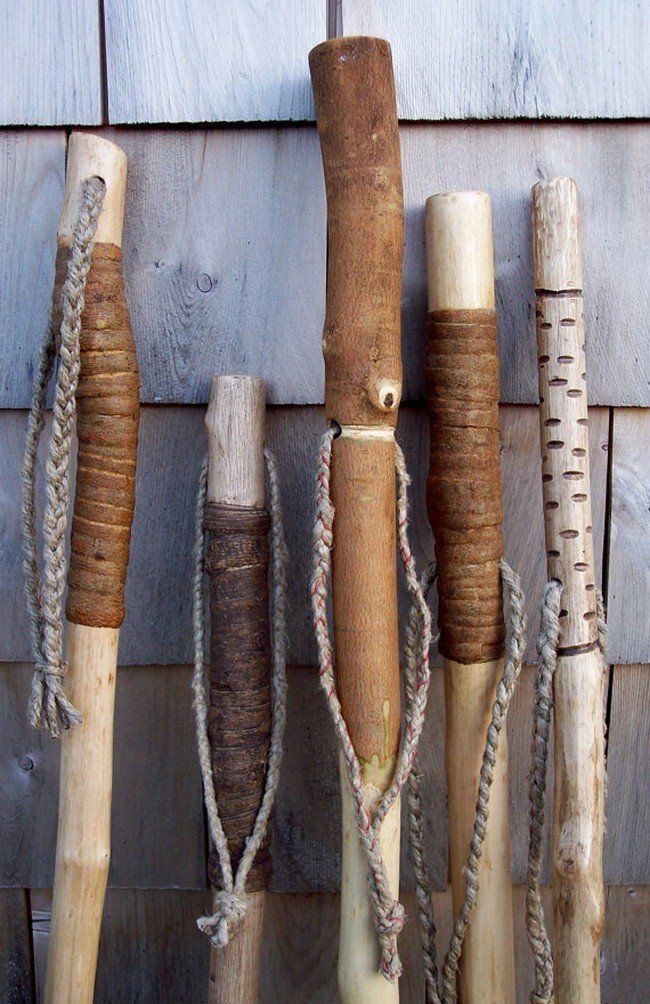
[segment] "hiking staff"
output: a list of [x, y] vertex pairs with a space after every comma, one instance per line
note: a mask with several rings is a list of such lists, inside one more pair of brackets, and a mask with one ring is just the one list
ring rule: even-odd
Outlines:
[[[197, 511], [194, 604], [195, 648], [194, 688], [198, 746], [211, 839], [207, 874], [214, 892], [214, 915], [198, 919], [198, 927], [210, 936], [213, 945], [210, 981], [210, 1004], [230, 1004], [258, 1000], [265, 899], [271, 873], [268, 825], [278, 781], [286, 708], [284, 652], [284, 551], [276, 467], [267, 450], [271, 515], [266, 506], [265, 472], [265, 382], [248, 376], [215, 376], [212, 380], [210, 402], [206, 416], [207, 464], [202, 475]], [[205, 695], [203, 602], [204, 534], [208, 534], [204, 565], [210, 581], [210, 661], [208, 702]], [[269, 562], [273, 559], [273, 631], [269, 614]]]
[[[24, 531], [28, 595], [37, 665], [31, 702], [31, 721], [57, 735], [65, 729], [62, 741], [58, 827], [51, 932], [45, 991], [47, 1004], [92, 1002], [99, 937], [110, 856], [113, 715], [119, 628], [124, 616], [124, 591], [134, 502], [140, 383], [122, 277], [121, 248], [127, 158], [116, 145], [95, 135], [73, 132], [68, 145], [65, 197], [57, 234], [57, 252], [52, 331], [44, 346], [35, 385], [25, 461]], [[55, 352], [54, 332], [60, 337], [60, 362], [47, 467], [47, 494], [44, 524], [44, 577], [40, 582], [35, 548], [34, 483], [36, 450], [44, 419], [45, 391]], [[69, 489], [69, 463], [75, 411], [78, 448], [70, 563], [67, 573], [67, 661], [63, 657], [62, 601], [65, 584], [65, 530]]]
[[[464, 917], [456, 956], [460, 953], [459, 986], [460, 1000], [515, 1004], [513, 924], [508, 807], [508, 761], [505, 728], [499, 738], [492, 780], [486, 784], [480, 770], [499, 682], [504, 674], [504, 625], [502, 591], [502, 496], [499, 425], [499, 365], [496, 330], [491, 208], [488, 196], [480, 192], [454, 192], [429, 197], [425, 213], [428, 273], [428, 340], [426, 366], [427, 404], [430, 421], [430, 461], [428, 485], [428, 512], [435, 539], [437, 569], [439, 645], [444, 667], [446, 719], [446, 768], [449, 809], [450, 873], [455, 917]], [[455, 966], [448, 968], [445, 964], [446, 1000], [455, 998]], [[484, 838], [470, 848], [477, 819]], [[470, 882], [464, 876], [468, 855], [475, 869]], [[481, 888], [477, 901], [475, 883]], [[487, 822], [487, 792], [490, 797]]]
[[[532, 190], [533, 243], [534, 247], [543, 493], [548, 575], [540, 641], [540, 671], [553, 686], [555, 753], [552, 876], [554, 915], [554, 980], [546, 979], [547, 995], [540, 999], [552, 1000], [553, 983], [557, 1004], [593, 1004], [600, 1000], [600, 940], [604, 917], [602, 854], [604, 823], [604, 751], [603, 680], [604, 612], [595, 580], [590, 485], [585, 347], [577, 184], [570, 178], [558, 178], [537, 183]], [[550, 950], [546, 938], [545, 957], [549, 966]]]
[[[320, 457], [320, 497], [314, 540], [323, 557], [311, 582], [322, 684], [343, 745], [341, 764], [343, 852], [338, 980], [342, 1002], [397, 1002], [399, 965], [395, 945], [402, 919], [396, 898], [399, 890], [400, 821], [399, 797], [391, 802], [378, 834], [370, 824], [384, 793], [390, 788], [397, 765], [401, 717], [396, 566], [396, 446], [394, 436], [402, 382], [400, 331], [403, 241], [403, 203], [399, 139], [390, 45], [379, 38], [355, 37], [328, 40], [311, 51], [309, 58], [326, 184], [328, 215], [327, 305], [323, 339], [326, 414], [336, 431], [326, 436]], [[332, 556], [335, 685], [327, 634], [326, 585], [330, 548]], [[375, 855], [381, 851], [384, 867], [374, 864], [375, 931], [367, 884], [369, 844]], [[365, 846], [359, 836], [359, 812], [366, 815], [364, 826]], [[358, 802], [353, 800], [349, 770], [356, 776]], [[329, 515], [330, 455], [333, 526]]]

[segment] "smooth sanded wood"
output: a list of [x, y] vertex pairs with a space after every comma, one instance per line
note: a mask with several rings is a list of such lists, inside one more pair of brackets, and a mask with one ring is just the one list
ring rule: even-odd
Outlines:
[[[208, 472], [207, 501], [218, 505], [262, 509], [265, 503], [265, 472], [264, 457], [266, 389], [263, 380], [245, 376], [214, 376], [212, 380], [211, 398], [206, 417]], [[266, 890], [255, 887], [256, 891], [250, 892], [248, 909], [226, 946], [211, 952], [210, 1004], [236, 1004], [243, 1000], [257, 1001], [259, 996], [260, 968]], [[220, 670], [222, 691], [213, 691], [228, 698], [234, 724], [245, 734], [256, 727], [257, 717], [246, 726], [246, 712], [250, 720], [255, 710], [246, 707], [245, 682], [232, 682], [229, 672], [216, 659], [211, 671]], [[255, 796], [264, 781], [264, 762], [251, 765], [249, 781]], [[252, 651], [265, 653], [268, 673], [268, 618], [265, 637], [257, 637], [257, 627], [251, 646]], [[213, 742], [217, 741], [228, 723], [224, 712], [211, 727]], [[222, 819], [226, 836], [232, 841], [232, 829], [240, 830], [236, 820], [226, 816], [222, 804]], [[212, 614], [226, 598], [216, 594], [211, 601]], [[220, 646], [221, 638], [216, 624], [210, 629], [215, 631], [211, 644]], [[241, 628], [247, 632], [246, 613], [241, 613]], [[268, 746], [268, 730], [262, 729], [262, 743]], [[241, 596], [250, 617], [250, 598]], [[267, 707], [261, 721], [267, 726], [270, 712]], [[234, 663], [240, 653], [224, 652]], [[229, 750], [225, 748], [223, 752], [225, 775]], [[244, 803], [250, 791], [242, 791], [239, 795]], [[225, 588], [229, 592], [236, 586], [233, 579]], [[268, 685], [262, 691], [270, 702]], [[230, 811], [234, 803], [230, 797], [226, 804]], [[247, 816], [254, 822], [255, 813], [246, 812]], [[241, 646], [245, 648], [249, 639], [244, 636]], [[211, 706], [211, 716], [220, 709]], [[215, 556], [218, 560], [218, 537]], [[217, 801], [220, 787], [217, 780]], [[260, 592], [266, 598], [266, 590]]]
[[554, 980], [557, 1004], [589, 1004], [600, 1000], [600, 940], [604, 919], [602, 856], [604, 821], [604, 776], [603, 659], [597, 642], [596, 591], [589, 479], [589, 457], [586, 370], [580, 281], [577, 186], [572, 179], [564, 178], [538, 183], [532, 191], [540, 400], [540, 428], [548, 574], [562, 583], [558, 664], [554, 675], [555, 755], [553, 834]]
[[[326, 413], [343, 431], [333, 444], [331, 494], [334, 509], [332, 583], [336, 682], [343, 714], [361, 766], [364, 795], [371, 801], [390, 784], [398, 747], [401, 720], [395, 541], [395, 446], [392, 433], [401, 396], [401, 352], [400, 323], [403, 241], [403, 205], [400, 152], [390, 45], [379, 38], [332, 39], [313, 50], [309, 57], [327, 192], [328, 226], [327, 304], [323, 337]], [[367, 870], [353, 826], [344, 819], [343, 872], [338, 986], [344, 1004], [360, 1004], [370, 998], [393, 1003], [399, 996], [397, 981], [391, 983], [378, 976], [380, 953], [368, 894], [362, 896]], [[392, 895], [399, 895], [399, 839], [389, 839], [391, 822], [383, 847]], [[397, 808], [394, 829], [399, 833]]]
[[82, 184], [88, 177], [98, 176], [105, 182], [106, 189], [94, 239], [96, 243], [108, 243], [121, 247], [126, 186], [127, 162], [125, 153], [112, 142], [99, 135], [81, 132], [73, 132], [68, 140], [65, 196], [57, 233], [57, 240], [60, 245], [70, 247], [81, 206]]
[[66, 999], [82, 1004], [92, 1004], [95, 972], [104, 898], [110, 857], [113, 716], [117, 657], [118, 630], [113, 628], [94, 628], [76, 624], [68, 624], [66, 691], [70, 699], [84, 717], [83, 725], [72, 729], [62, 737], [61, 774], [52, 928], [45, 992], [45, 1004], [58, 1004]]
[[[510, 858], [507, 737], [502, 733], [499, 743], [499, 755], [490, 792], [489, 818], [479, 870], [479, 898], [470, 922], [460, 962], [459, 983], [462, 999], [514, 1003], [515, 995]], [[504, 669], [503, 657], [460, 663], [463, 643], [453, 636], [445, 639], [446, 767], [449, 805], [450, 873], [456, 915], [465, 897], [465, 867], [476, 810], [479, 773], [496, 687]], [[450, 318], [464, 319], [473, 310], [488, 311], [494, 307], [494, 283], [491, 206], [488, 195], [477, 192], [457, 192], [433, 196], [426, 202], [426, 224], [430, 319], [444, 309]], [[488, 471], [498, 495], [497, 505], [484, 505], [484, 512], [474, 513], [476, 490], [468, 497], [459, 492], [458, 505], [453, 509], [454, 527], [466, 525], [468, 534], [475, 525], [501, 519], [501, 472], [497, 461], [496, 472]], [[458, 385], [457, 397], [473, 401], [482, 422], [489, 423], [490, 405], [498, 413], [498, 389], [480, 360], [476, 366], [480, 387]], [[467, 590], [465, 615], [470, 638], [474, 619], [488, 616], [490, 609], [483, 606], [480, 597], [499, 581], [498, 549], [490, 552], [494, 560], [485, 563], [484, 581], [477, 598]], [[447, 533], [452, 513], [436, 514], [436, 481], [446, 477], [446, 470], [430, 470], [429, 505], [431, 523], [438, 534]], [[436, 402], [442, 393], [433, 374], [428, 400], [432, 420], [431, 437], [436, 437]], [[454, 420], [460, 428], [478, 422], [462, 409]], [[467, 455], [468, 477], [473, 466], [483, 470], [478, 441], [479, 456]], [[437, 359], [436, 326], [432, 324], [429, 360]], [[483, 446], [483, 465], [489, 465], [496, 447]], [[462, 344], [463, 325], [459, 325], [458, 359], [467, 351]], [[449, 370], [447, 397], [452, 396], [454, 372]], [[477, 551], [477, 558], [485, 562], [485, 553]], [[445, 538], [436, 541], [438, 550], [444, 545]], [[444, 588], [445, 577], [438, 581], [439, 590]], [[488, 341], [483, 352], [491, 351]], [[502, 547], [499, 533], [496, 545]], [[447, 600], [441, 595], [441, 608]]]

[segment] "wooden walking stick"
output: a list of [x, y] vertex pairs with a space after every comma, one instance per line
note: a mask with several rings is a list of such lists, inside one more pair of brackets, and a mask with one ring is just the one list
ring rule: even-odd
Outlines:
[[[395, 547], [397, 502], [400, 546], [413, 594], [412, 558], [403, 537], [406, 524], [403, 475], [396, 500], [396, 464], [402, 462], [393, 437], [401, 392], [400, 322], [403, 238], [403, 206], [399, 139], [390, 46], [384, 40], [362, 37], [333, 39], [314, 48], [309, 57], [324, 168], [328, 210], [327, 306], [323, 342], [325, 362], [327, 416], [341, 434], [326, 433], [320, 455], [312, 601], [319, 652], [320, 678], [342, 746], [343, 859], [339, 967], [339, 990], [344, 1003], [398, 1001], [399, 961], [395, 942], [403, 920], [399, 902], [399, 790], [414, 753], [418, 728], [409, 715], [405, 737], [406, 753], [398, 759], [401, 720]], [[329, 645], [326, 606], [330, 550], [332, 555], [335, 659]], [[427, 696], [428, 644], [422, 663], [426, 677], [418, 693]], [[422, 599], [420, 613], [426, 620], [428, 612]]]
[[[271, 872], [267, 827], [277, 787], [285, 716], [284, 623], [284, 546], [281, 532], [277, 480], [274, 463], [267, 452], [271, 493], [271, 517], [265, 505], [265, 381], [245, 376], [218, 376], [214, 376], [206, 422], [208, 446], [206, 477], [198, 498], [194, 613], [196, 646], [194, 686], [199, 753], [212, 843], [207, 871], [214, 894], [214, 916], [200, 918], [198, 926], [210, 936], [213, 944], [210, 993], [211, 1004], [235, 1004], [258, 1001], [265, 896]], [[210, 650], [209, 705], [205, 701], [203, 662], [203, 554], [204, 530], [208, 537], [205, 566], [210, 579]], [[269, 551], [273, 551], [273, 647], [269, 616]]]
[[[97, 136], [73, 132], [68, 145], [65, 200], [59, 225], [53, 329], [60, 332], [61, 354], [47, 472], [45, 571], [43, 582], [38, 582], [33, 544], [25, 543], [37, 663], [31, 720], [55, 733], [84, 719], [63, 736], [54, 894], [45, 999], [50, 1004], [83, 1004], [92, 1000], [100, 929], [110, 854], [110, 823], [113, 713], [119, 629], [124, 613], [124, 591], [134, 500], [139, 404], [139, 378], [121, 272], [121, 243], [127, 158], [117, 146]], [[67, 576], [67, 665], [63, 662], [60, 608], [65, 579], [64, 536], [68, 487], [67, 476], [76, 397], [78, 456], [70, 564]], [[42, 426], [45, 385], [54, 347], [50, 340], [43, 351], [28, 434], [26, 481], [26, 530], [34, 530], [33, 495], [28, 488], [35, 455], [34, 440]]]
[[[429, 518], [434, 533], [438, 578], [440, 649], [444, 663], [446, 719], [446, 766], [449, 807], [450, 874], [455, 915], [459, 915], [467, 900], [469, 884], [464, 872], [477, 812], [477, 795], [482, 761], [498, 683], [504, 672], [504, 629], [500, 564], [502, 557], [502, 496], [499, 438], [499, 365], [496, 334], [491, 208], [488, 196], [480, 192], [458, 192], [432, 196], [426, 203], [428, 294], [427, 403], [430, 421]], [[480, 889], [462, 949], [459, 983], [461, 1001], [506, 1004], [515, 1000], [512, 896], [510, 870], [507, 743], [504, 729], [500, 737], [490, 792], [489, 817], [477, 864]], [[449, 970], [446, 979], [454, 994], [455, 971]]]
[[535, 184], [532, 193], [543, 493], [549, 581], [542, 628], [541, 660], [551, 651], [551, 674], [554, 660], [555, 760], [553, 838], [554, 966], [555, 997], [559, 1004], [589, 1004], [600, 1000], [599, 955], [604, 913], [602, 858], [604, 810], [603, 638], [604, 616], [595, 581], [590, 485], [585, 347], [577, 187], [573, 179], [559, 178]]

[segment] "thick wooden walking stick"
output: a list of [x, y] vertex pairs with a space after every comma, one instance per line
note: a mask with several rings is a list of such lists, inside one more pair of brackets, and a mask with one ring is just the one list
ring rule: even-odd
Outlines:
[[81, 322], [81, 370], [76, 396], [78, 459], [67, 604], [67, 671], [65, 685], [70, 701], [82, 714], [84, 722], [63, 734], [58, 831], [51, 934], [45, 993], [47, 1004], [85, 1004], [92, 1001], [100, 929], [110, 854], [110, 826], [113, 714], [119, 629], [124, 613], [124, 589], [134, 502], [136, 455], [139, 414], [139, 378], [121, 274], [121, 244], [127, 159], [119, 148], [100, 137], [78, 133], [71, 136], [68, 146], [65, 201], [59, 227], [54, 313], [56, 330], [60, 295], [81, 201], [81, 185], [88, 177], [99, 176], [105, 183], [106, 191], [96, 233]]
[[559, 636], [554, 680], [555, 758], [553, 837], [554, 965], [555, 996], [559, 1004], [593, 1004], [600, 1000], [599, 955], [604, 912], [602, 865], [604, 802], [603, 662], [599, 641], [598, 608], [594, 566], [589, 463], [586, 372], [577, 186], [572, 179], [560, 178], [538, 183], [532, 191], [543, 489], [548, 575], [560, 584]]
[[[428, 293], [427, 403], [430, 421], [429, 517], [434, 534], [438, 576], [440, 648], [444, 664], [446, 705], [446, 764], [450, 825], [450, 871], [455, 915], [459, 911], [466, 892], [465, 866], [476, 812], [479, 775], [496, 688], [504, 668], [504, 629], [500, 567], [502, 555], [502, 495], [499, 440], [499, 365], [496, 334], [491, 210], [488, 196], [479, 192], [459, 192], [432, 196], [426, 206]], [[515, 1001], [512, 897], [510, 871], [507, 744], [502, 730], [490, 795], [489, 818], [478, 872], [480, 891], [461, 952], [459, 983], [461, 1001], [503, 1004]]]
[[[332, 446], [332, 499], [334, 507], [333, 592], [336, 680], [344, 717], [361, 766], [364, 797], [371, 809], [391, 781], [395, 768], [400, 728], [400, 701], [395, 544], [396, 481], [394, 432], [401, 392], [400, 322], [403, 238], [403, 205], [399, 140], [390, 45], [375, 38], [340, 38], [318, 45], [309, 58], [324, 167], [328, 209], [328, 276], [324, 345], [327, 417], [342, 429]], [[342, 768], [343, 854], [339, 986], [344, 1003], [398, 1001], [398, 986], [379, 974], [379, 953], [366, 884], [367, 866], [357, 832], [348, 778]], [[397, 897], [399, 886], [399, 800], [391, 808], [381, 831], [381, 844], [392, 895]]]
[[[210, 660], [209, 729], [212, 751], [212, 766], [219, 809], [233, 870], [237, 869], [262, 802], [271, 732], [269, 590], [269, 515], [265, 505], [265, 475], [264, 452], [266, 394], [264, 380], [243, 376], [214, 376], [207, 418], [208, 467], [205, 524], [209, 539], [205, 566], [210, 577]], [[271, 865], [267, 835], [245, 880], [248, 906], [227, 944], [212, 950], [211, 1004], [235, 1004], [258, 1001], [265, 893], [270, 877]], [[209, 861], [209, 879], [215, 891], [215, 909], [219, 909], [219, 892], [224, 886], [218, 852], [213, 846]]]

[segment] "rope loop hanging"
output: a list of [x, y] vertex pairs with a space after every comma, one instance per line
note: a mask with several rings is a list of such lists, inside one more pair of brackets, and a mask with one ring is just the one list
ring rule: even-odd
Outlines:
[[431, 641], [431, 615], [418, 579], [407, 531], [409, 479], [401, 449], [396, 445], [397, 506], [396, 521], [398, 545], [412, 602], [410, 625], [405, 650], [406, 697], [405, 726], [402, 732], [396, 767], [391, 784], [381, 798], [373, 816], [364, 803], [361, 768], [344, 719], [335, 681], [333, 653], [327, 618], [327, 602], [335, 515], [330, 494], [331, 455], [335, 431], [332, 427], [324, 433], [318, 455], [317, 470], [316, 512], [313, 534], [313, 570], [311, 582], [311, 595], [314, 627], [318, 650], [319, 679], [341, 748], [350, 784], [356, 823], [367, 862], [369, 891], [374, 911], [374, 920], [381, 951], [380, 971], [391, 982], [401, 975], [401, 965], [396, 941], [404, 923], [404, 908], [391, 894], [381, 852], [380, 833], [382, 822], [399, 795], [413, 767], [423, 726], [430, 679], [429, 652]]
[[[417, 764], [409, 779], [409, 843], [415, 871], [421, 943], [425, 974], [427, 1004], [453, 1004], [457, 999], [457, 975], [465, 934], [479, 894], [479, 867], [489, 814], [489, 799], [500, 738], [521, 671], [526, 644], [525, 600], [518, 576], [502, 558], [500, 565], [501, 578], [508, 598], [507, 629], [507, 649], [503, 674], [497, 685], [479, 776], [476, 811], [465, 874], [465, 896], [455, 921], [452, 937], [443, 963], [442, 984], [440, 989], [435, 946], [436, 929], [432, 903], [432, 886], [424, 857], [423, 820], [421, 805], [421, 777]], [[429, 570], [422, 582], [423, 589], [427, 590], [434, 578]]]
[[202, 466], [196, 503], [193, 588], [194, 668], [192, 684], [197, 744], [210, 837], [218, 856], [224, 888], [214, 896], [214, 913], [198, 918], [196, 926], [210, 938], [216, 949], [228, 944], [234, 927], [247, 912], [246, 880], [265, 836], [279, 782], [286, 717], [287, 688], [285, 658], [286, 634], [286, 569], [287, 559], [278, 471], [275, 459], [270, 450], [265, 450], [270, 506], [272, 669], [271, 673], [272, 725], [264, 792], [251, 834], [247, 837], [245, 849], [234, 874], [227, 840], [220, 816], [212, 768], [205, 683], [204, 551], [205, 543], [204, 523], [207, 487], [207, 459]]
[[70, 489], [70, 459], [76, 408], [76, 392], [79, 379], [81, 322], [96, 230], [106, 191], [105, 182], [97, 176], [83, 181], [80, 213], [74, 231], [66, 277], [61, 296], [60, 359], [55, 389], [52, 426], [46, 465], [46, 498], [42, 529], [43, 543], [43, 572], [41, 577], [37, 556], [35, 483], [38, 446], [45, 422], [47, 388], [57, 354], [54, 330], [50, 324], [43, 344], [33, 384], [22, 476], [22, 538], [25, 585], [35, 669], [29, 705], [29, 718], [32, 725], [45, 729], [54, 737], [83, 719], [66, 695], [62, 683], [67, 668], [63, 652], [63, 600], [66, 576], [65, 546]]
[[[554, 997], [553, 959], [551, 945], [546, 926], [541, 894], [542, 841], [545, 818], [545, 798], [547, 782], [549, 742], [553, 701], [553, 683], [557, 662], [560, 633], [560, 619], [562, 585], [558, 579], [552, 579], [546, 584], [541, 611], [540, 632], [537, 641], [537, 669], [535, 681], [535, 700], [529, 788], [529, 841], [526, 886], [526, 925], [527, 935], [534, 961], [535, 973], [534, 989], [530, 996], [531, 1004], [552, 1004]], [[604, 660], [607, 637], [607, 627], [604, 601], [600, 590], [596, 590], [596, 612], [598, 635], [598, 645]]]

